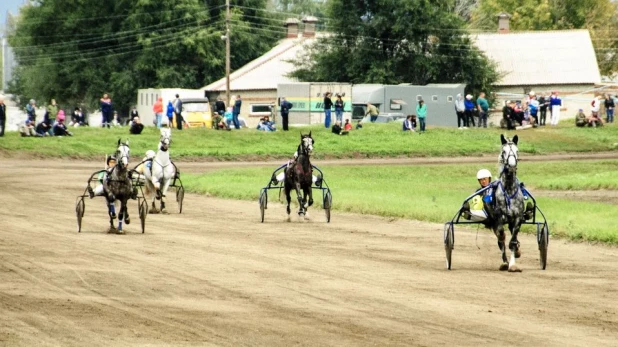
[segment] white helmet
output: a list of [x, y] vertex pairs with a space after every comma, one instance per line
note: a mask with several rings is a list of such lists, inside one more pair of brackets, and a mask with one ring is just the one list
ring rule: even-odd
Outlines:
[[151, 159], [155, 157], [156, 155], [156, 153], [152, 150], [148, 150], [146, 153], [146, 158]]
[[490, 180], [492, 176], [489, 170], [486, 169], [482, 169], [477, 172], [477, 179], [479, 180], [485, 178], [490, 178]]

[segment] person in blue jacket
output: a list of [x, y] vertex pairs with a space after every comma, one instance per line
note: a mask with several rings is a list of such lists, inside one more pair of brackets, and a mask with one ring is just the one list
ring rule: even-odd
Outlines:
[[174, 107], [171, 100], [170, 102], [169, 100], [166, 111], [166, 115], [168, 119], [168, 127], [171, 128], [172, 128], [174, 112]]
[[473, 100], [472, 101], [473, 96], [471, 94], [467, 94], [464, 102], [465, 110], [465, 115], [468, 121], [469, 126], [473, 127], [475, 126], [474, 113], [476, 106]]

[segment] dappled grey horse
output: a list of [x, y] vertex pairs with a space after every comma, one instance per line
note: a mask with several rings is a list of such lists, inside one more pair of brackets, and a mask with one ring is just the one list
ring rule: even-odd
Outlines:
[[[519, 242], [517, 239], [519, 230], [524, 219], [524, 195], [517, 177], [518, 151], [518, 137], [516, 134], [511, 140], [501, 135], [502, 150], [499, 157], [500, 173], [499, 179], [495, 185], [495, 198], [492, 204], [486, 207], [492, 218], [493, 223], [490, 225], [498, 239], [498, 245], [502, 253], [502, 263], [500, 267], [500, 271], [518, 272], [522, 271], [516, 265], [515, 259], [520, 257]], [[504, 224], [507, 224], [512, 236], [508, 245], [511, 252], [510, 260], [507, 262]]]

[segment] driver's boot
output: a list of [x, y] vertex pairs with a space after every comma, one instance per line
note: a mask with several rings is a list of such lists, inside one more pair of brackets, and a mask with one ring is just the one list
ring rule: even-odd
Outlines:
[[533, 218], [534, 211], [534, 207], [532, 203], [533, 202], [528, 202], [525, 209], [524, 214], [524, 218], [525, 220], [529, 220]]
[[470, 206], [468, 201], [467, 201], [463, 204], [460, 215], [464, 218], [464, 219], [469, 220], [471, 219]]

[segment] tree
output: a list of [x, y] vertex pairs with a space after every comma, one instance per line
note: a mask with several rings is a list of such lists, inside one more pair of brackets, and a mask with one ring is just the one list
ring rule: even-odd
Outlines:
[[495, 65], [486, 58], [471, 42], [464, 29], [464, 22], [453, 12], [452, 1], [446, 0], [425, 1], [409, 0], [388, 1], [366, 0], [328, 0], [327, 9], [329, 35], [319, 38], [308, 54], [294, 61], [300, 67], [291, 74], [303, 81], [322, 81], [389, 84], [410, 83], [422, 85], [429, 83], [466, 83], [469, 92], [492, 91], [492, 85], [498, 78]]
[[576, 29], [589, 29], [601, 73], [605, 75], [612, 75], [618, 72], [618, 56], [614, 53], [618, 46], [618, 39], [615, 35], [618, 31], [617, 9], [615, 4], [610, 0], [522, 0], [518, 1], [506, 0], [483, 0], [472, 14], [471, 27], [475, 29], [496, 31], [497, 27], [497, 16], [501, 11], [511, 14], [510, 27], [512, 31], [525, 30], [553, 30]]
[[[105, 91], [111, 94], [117, 109], [123, 114], [135, 103], [137, 88], [159, 87], [199, 88], [225, 75], [225, 54], [224, 43], [221, 39], [225, 26], [225, 0], [142, 0], [138, 1], [126, 0], [38, 0], [34, 5], [22, 8], [20, 17], [15, 27], [9, 34], [9, 41], [14, 50], [18, 65], [10, 92], [24, 96], [23, 100], [34, 98], [40, 101], [56, 98], [63, 106], [81, 104], [98, 108], [98, 100]], [[232, 11], [232, 69], [242, 66], [270, 49], [280, 35], [264, 29], [272, 22], [272, 17], [264, 10], [267, 0], [237, 0]]]

